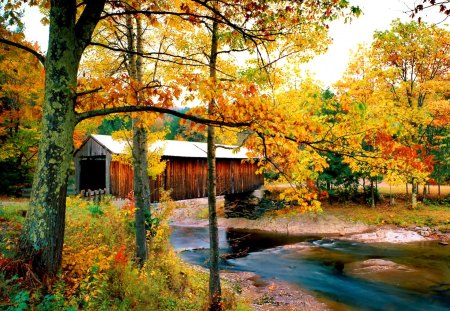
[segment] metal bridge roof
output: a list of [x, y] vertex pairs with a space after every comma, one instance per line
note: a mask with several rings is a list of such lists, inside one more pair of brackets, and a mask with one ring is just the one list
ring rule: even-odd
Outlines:
[[[162, 141], [157, 141], [149, 146], [149, 150], [152, 151], [162, 148], [164, 149], [163, 156], [181, 157], [200, 158], [207, 158], [207, 144], [200, 142], [177, 141], [173, 140], [164, 140]], [[109, 135], [104, 135], [92, 134], [91, 137], [104, 147], [114, 154], [121, 154], [125, 153], [128, 142], [124, 140], [115, 140]], [[246, 159], [247, 157], [248, 150], [243, 147], [239, 148], [235, 146], [223, 145], [217, 145], [216, 152], [216, 158], [241, 159]]]

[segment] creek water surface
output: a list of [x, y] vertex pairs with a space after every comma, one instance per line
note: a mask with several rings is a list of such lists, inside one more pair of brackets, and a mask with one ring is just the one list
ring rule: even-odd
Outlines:
[[[232, 271], [252, 271], [266, 280], [273, 279], [293, 283], [314, 293], [325, 300], [335, 310], [398, 310], [437, 311], [450, 310], [450, 248], [433, 242], [401, 244], [371, 244], [348, 241], [322, 239], [318, 237], [292, 236], [237, 230], [221, 230], [219, 232], [220, 239], [221, 269]], [[171, 242], [176, 250], [182, 250], [180, 255], [185, 261], [207, 267], [209, 252], [209, 236], [207, 227], [172, 226]], [[379, 267], [372, 267], [375, 262]]]

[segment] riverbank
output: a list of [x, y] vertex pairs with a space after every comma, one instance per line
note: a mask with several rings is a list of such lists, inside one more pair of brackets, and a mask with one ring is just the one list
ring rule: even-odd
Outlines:
[[[264, 280], [256, 274], [252, 272], [231, 272], [221, 271], [221, 281], [227, 283], [231, 289], [235, 291], [253, 310], [260, 311], [274, 311], [278, 310], [289, 311], [326, 311], [330, 310], [326, 303], [319, 301], [316, 297], [297, 286], [289, 283], [276, 280]], [[209, 270], [200, 266], [191, 265], [192, 268], [203, 273], [208, 274]]]
[[329, 310], [326, 304], [320, 301], [315, 297], [297, 286], [284, 282], [272, 280], [268, 281], [263, 280], [257, 275], [251, 272], [225, 272], [221, 274], [222, 279], [232, 283], [232, 287], [252, 306], [253, 310], [264, 311], [283, 310], [287, 311], [308, 310], [322, 311]]
[[[393, 243], [402, 243], [417, 242], [431, 240], [439, 240], [444, 242], [450, 240], [450, 234], [440, 232], [439, 230], [427, 227], [417, 226], [410, 226], [406, 228], [402, 228], [394, 225], [374, 224], [368, 224], [358, 221], [338, 217], [335, 212], [329, 213], [326, 211], [322, 213], [307, 213], [283, 217], [274, 217], [266, 216], [259, 219], [253, 220], [242, 218], [228, 218], [220, 217], [221, 213], [219, 211], [218, 227], [238, 229], [266, 231], [282, 234], [291, 235], [310, 235], [328, 237], [374, 243], [380, 242]], [[183, 207], [175, 209], [170, 220], [175, 224], [194, 226], [208, 226], [207, 211], [207, 200], [204, 198], [191, 200], [178, 201], [178, 204]], [[217, 202], [220, 211], [223, 206], [223, 197], [218, 197]]]

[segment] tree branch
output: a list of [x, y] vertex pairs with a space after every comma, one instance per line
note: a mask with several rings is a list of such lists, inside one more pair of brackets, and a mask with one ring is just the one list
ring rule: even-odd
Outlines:
[[218, 126], [223, 126], [235, 128], [240, 127], [247, 127], [251, 125], [251, 122], [238, 122], [234, 123], [218, 120], [213, 120], [199, 117], [192, 115], [185, 114], [178, 111], [166, 108], [151, 106], [125, 106], [121, 107], [116, 107], [97, 110], [80, 113], [77, 114], [77, 123], [78, 123], [86, 119], [98, 116], [104, 116], [109, 114], [118, 113], [141, 112], [149, 112], [164, 113], [168, 114], [184, 119], [194, 122], [207, 125]]
[[93, 89], [84, 91], [82, 92], [78, 92], [76, 93], [76, 97], [78, 97], [94, 93], [99, 91], [102, 90], [102, 87], [100, 87]]
[[82, 52], [90, 42], [92, 34], [100, 19], [100, 17], [106, 2], [106, 0], [87, 0], [83, 2], [87, 3], [86, 4], [84, 9], [75, 25], [75, 29], [77, 36], [78, 42], [78, 49]]
[[43, 55], [31, 48], [19, 43], [15, 42], [9, 40], [4, 38], [0, 38], [0, 43], [2, 43], [8, 45], [13, 46], [17, 48], [21, 49], [31, 54], [37, 58], [42, 64], [45, 68], [45, 63], [46, 59]]

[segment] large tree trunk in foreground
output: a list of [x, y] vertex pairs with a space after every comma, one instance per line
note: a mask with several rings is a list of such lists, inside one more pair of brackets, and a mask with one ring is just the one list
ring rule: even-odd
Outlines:
[[[215, 135], [214, 129], [212, 126], [208, 126], [207, 133], [207, 154], [208, 176], [208, 200], [209, 222], [210, 248], [210, 267], [209, 290], [209, 310], [221, 310], [221, 292], [219, 258], [219, 246], [218, 225], [216, 209], [216, 158]], [[216, 69], [218, 42], [218, 24], [214, 20], [212, 30], [210, 62], [210, 76], [215, 82], [216, 76]], [[208, 110], [210, 114], [213, 112], [215, 103], [213, 98], [209, 104]]]
[[81, 25], [75, 26], [76, 1], [72, 0], [51, 1], [50, 17], [49, 42], [46, 63], [45, 92], [41, 133], [38, 158], [33, 184], [31, 200], [20, 240], [20, 250], [23, 257], [33, 263], [33, 269], [41, 275], [51, 276], [56, 275], [61, 266], [62, 252], [64, 237], [66, 201], [67, 177], [73, 151], [73, 133], [76, 122], [76, 116], [74, 110], [74, 104], [76, 99], [77, 73], [81, 56], [96, 24], [91, 20], [98, 20], [104, 4], [102, 0], [89, 3], [89, 16], [83, 16]]

